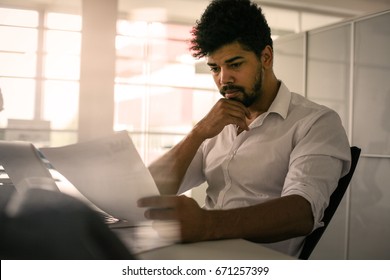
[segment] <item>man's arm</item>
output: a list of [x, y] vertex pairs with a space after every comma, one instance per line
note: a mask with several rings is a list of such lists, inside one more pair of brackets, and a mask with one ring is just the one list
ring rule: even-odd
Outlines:
[[180, 234], [182, 242], [192, 242], [221, 239], [242, 238], [262, 243], [275, 242], [309, 234], [313, 227], [313, 217], [310, 203], [304, 198], [298, 195], [291, 195], [272, 200], [264, 203], [252, 206], [227, 210], [207, 210], [200, 208], [194, 200], [185, 196], [160, 196], [141, 199], [139, 202], [139, 207], [151, 207], [144, 213], [148, 219], [159, 220], [177, 220], [180, 226]]
[[247, 108], [239, 102], [225, 99], [220, 99], [206, 116], [198, 123], [195, 126], [189, 134], [179, 143], [164, 155], [149, 166], [149, 169], [161, 194], [166, 195], [176, 195], [187, 169], [201, 144], [205, 140], [213, 137], [220, 133], [225, 126], [230, 124], [234, 124], [245, 130], [249, 130], [245, 120], [251, 116]]
[[175, 195], [178, 191], [181, 181], [185, 174], [187, 169], [201, 144], [205, 139], [195, 131], [193, 130], [178, 144], [156, 161], [149, 166], [149, 170], [159, 190], [161, 195]]

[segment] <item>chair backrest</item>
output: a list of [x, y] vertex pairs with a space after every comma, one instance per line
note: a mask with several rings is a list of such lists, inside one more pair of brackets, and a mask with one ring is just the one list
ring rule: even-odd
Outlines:
[[311, 234], [306, 237], [304, 245], [302, 250], [299, 256], [299, 259], [308, 259], [327, 227], [339, 205], [348, 187], [358, 162], [360, 155], [361, 149], [355, 146], [351, 147], [351, 164], [350, 171], [344, 177], [340, 178], [339, 182], [337, 187], [330, 197], [329, 205], [324, 212], [323, 222], [325, 226], [315, 229]]

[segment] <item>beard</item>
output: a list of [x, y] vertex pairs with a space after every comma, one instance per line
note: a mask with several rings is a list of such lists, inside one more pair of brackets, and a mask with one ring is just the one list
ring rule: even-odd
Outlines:
[[242, 98], [233, 98], [231, 99], [242, 103], [245, 107], [249, 107], [255, 103], [262, 95], [263, 73], [261, 65], [257, 71], [255, 80], [251, 91], [246, 91], [244, 87], [238, 85], [230, 84], [227, 85], [223, 87], [220, 91], [220, 92], [224, 97], [226, 93], [226, 91], [231, 90], [240, 91], [242, 94]]

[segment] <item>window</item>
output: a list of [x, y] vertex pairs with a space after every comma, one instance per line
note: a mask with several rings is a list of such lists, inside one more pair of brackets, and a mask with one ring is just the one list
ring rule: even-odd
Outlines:
[[8, 118], [16, 118], [33, 119], [34, 115], [34, 106], [30, 106], [35, 103], [36, 73], [37, 50], [38, 44], [38, 32], [37, 28], [38, 24], [38, 13], [35, 11], [10, 9], [0, 8], [0, 38], [2, 38], [0, 45], [0, 84], [5, 102], [4, 109], [0, 116], [0, 123], [3, 128], [6, 124]]
[[134, 22], [119, 20], [117, 27], [118, 36], [116, 42], [117, 54], [115, 100], [115, 130], [126, 129], [131, 133], [138, 149], [146, 163], [151, 161], [179, 141], [208, 110], [215, 102], [219, 95], [216, 91], [212, 78], [209, 74], [198, 73], [197, 62], [191, 57], [187, 43], [189, 35], [190, 26], [167, 24], [152, 22]]
[[[57, 13], [48, 13], [45, 22], [45, 38], [44, 42], [43, 71], [44, 80], [42, 89], [44, 102], [43, 113], [43, 118], [51, 121], [51, 128], [58, 131], [62, 130], [77, 131], [79, 90], [80, 64], [81, 40], [81, 16]], [[63, 137], [63, 134], [58, 134], [57, 138]], [[74, 141], [76, 141], [76, 133], [74, 133]]]
[[[2, 39], [0, 45], [0, 85], [4, 99], [4, 110], [0, 115], [0, 127], [5, 128], [2, 138], [9, 140], [22, 140], [32, 141], [39, 145], [58, 145], [76, 141], [77, 137], [77, 108], [79, 89], [79, 74], [81, 35], [81, 16], [59, 13], [44, 13], [33, 10], [0, 8], [0, 35]], [[52, 132], [42, 131], [42, 139], [38, 136], [42, 121], [48, 123]], [[14, 133], [18, 130], [23, 130], [23, 140], [20, 133]], [[23, 127], [13, 125], [23, 123]]]
[[[211, 76], [201, 67], [202, 63], [191, 57], [187, 43], [191, 26], [153, 22], [117, 20], [116, 52], [115, 103], [115, 117], [114, 130], [129, 130], [144, 160], [149, 161], [180, 140], [207, 111], [219, 97]], [[47, 145], [58, 146], [77, 142], [81, 41], [82, 17], [79, 15], [38, 10], [0, 8], [0, 35], [2, 39], [0, 43], [0, 85], [4, 97], [5, 109], [0, 115], [1, 139], [17, 140], [15, 133], [11, 134], [6, 131], [30, 130], [34, 138], [28, 138], [28, 133], [23, 134], [23, 140], [30, 140], [39, 145]], [[45, 122], [45, 126], [50, 128], [42, 139], [36, 138], [36, 130], [42, 130], [41, 122]], [[10, 119], [20, 120], [24, 127], [12, 127]]]

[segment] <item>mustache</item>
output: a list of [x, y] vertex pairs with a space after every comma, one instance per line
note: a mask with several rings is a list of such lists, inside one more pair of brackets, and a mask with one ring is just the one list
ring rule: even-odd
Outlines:
[[224, 96], [226, 93], [226, 91], [233, 90], [237, 90], [243, 92], [245, 92], [245, 89], [243, 87], [235, 85], [226, 85], [221, 88], [220, 93]]

